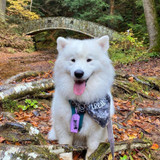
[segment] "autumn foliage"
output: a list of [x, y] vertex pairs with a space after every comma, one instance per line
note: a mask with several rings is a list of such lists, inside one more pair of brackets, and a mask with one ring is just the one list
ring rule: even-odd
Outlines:
[[31, 12], [28, 8], [30, 7], [28, 7], [30, 4], [30, 0], [8, 0], [8, 1], [10, 5], [7, 9], [8, 10], [8, 14], [11, 15], [16, 15], [22, 18], [33, 20], [34, 19], [38, 19], [39, 17], [39, 15], [35, 14], [37, 13]]

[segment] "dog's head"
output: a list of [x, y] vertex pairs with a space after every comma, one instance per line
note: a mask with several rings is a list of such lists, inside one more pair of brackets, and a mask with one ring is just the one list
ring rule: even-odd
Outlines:
[[87, 87], [88, 83], [92, 81], [96, 81], [95, 77], [101, 74], [104, 74], [104, 78], [106, 73], [108, 63], [110, 66], [110, 61], [107, 54], [107, 51], [109, 47], [109, 38], [108, 36], [104, 36], [98, 39], [82, 40], [70, 39], [66, 39], [60, 36], [57, 40], [57, 48], [59, 55], [56, 63], [57, 67], [58, 65], [57, 70], [64, 72], [60, 74], [66, 75], [66, 74], [71, 78], [69, 83], [73, 83], [73, 86], [72, 84], [74, 94], [79, 96], [82, 95]]

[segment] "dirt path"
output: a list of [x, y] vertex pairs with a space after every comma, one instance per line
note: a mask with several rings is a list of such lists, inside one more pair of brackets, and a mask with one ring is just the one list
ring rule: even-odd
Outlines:
[[55, 57], [54, 50], [53, 52], [49, 51], [43, 52], [39, 52], [27, 53], [23, 52], [9, 53], [5, 51], [0, 51], [0, 83], [4, 80], [8, 78], [21, 72], [30, 71], [28, 70], [35, 71], [45, 71], [52, 70], [54, 64], [50, 63]]

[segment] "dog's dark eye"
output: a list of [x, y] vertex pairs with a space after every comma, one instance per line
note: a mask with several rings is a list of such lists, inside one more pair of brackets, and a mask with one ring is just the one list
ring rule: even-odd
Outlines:
[[71, 59], [72, 62], [75, 62], [75, 59]]
[[93, 60], [91, 59], [87, 59], [87, 62], [91, 62]]

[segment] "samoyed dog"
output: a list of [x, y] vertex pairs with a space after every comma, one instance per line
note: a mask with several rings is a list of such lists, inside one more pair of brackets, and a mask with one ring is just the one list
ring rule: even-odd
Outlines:
[[[53, 100], [51, 110], [51, 115], [52, 127], [49, 133], [48, 138], [51, 140], [58, 140], [59, 144], [80, 145], [85, 145], [88, 147], [86, 155], [86, 160], [95, 150], [99, 145], [99, 143], [107, 140], [108, 136], [107, 131], [107, 127], [102, 126], [97, 123], [92, 114], [87, 114], [90, 112], [85, 112], [81, 121], [81, 128], [77, 131], [74, 124], [78, 121], [78, 128], [80, 119], [76, 121], [72, 119], [73, 115], [73, 109], [71, 101], [75, 101], [81, 104], [91, 104], [96, 101], [98, 101], [108, 95], [110, 99], [109, 116], [111, 117], [114, 113], [114, 107], [111, 93], [111, 89], [114, 79], [114, 69], [110, 60], [107, 53], [109, 46], [109, 38], [107, 35], [100, 38], [80, 40], [76, 39], [68, 39], [61, 37], [57, 38], [57, 43], [58, 57], [55, 63], [54, 71], [55, 89], [54, 99]], [[76, 109], [74, 113], [78, 114]], [[87, 109], [87, 105], [83, 108]]]

